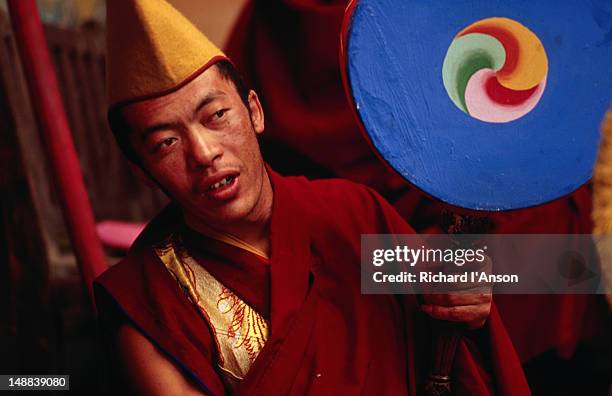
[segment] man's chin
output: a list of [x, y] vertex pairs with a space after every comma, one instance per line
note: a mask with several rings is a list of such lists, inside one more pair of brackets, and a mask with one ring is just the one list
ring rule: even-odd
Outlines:
[[227, 225], [232, 225], [242, 222], [240, 221], [245, 221], [245, 215], [242, 211], [236, 210], [223, 210], [215, 214], [211, 221], [220, 226]]
[[225, 225], [234, 225], [243, 221], [247, 221], [249, 210], [244, 207], [240, 202], [229, 202], [224, 205], [220, 205], [217, 207], [207, 211], [203, 211], [195, 210], [186, 216], [190, 216], [199, 223], [203, 223], [211, 226], [215, 226], [221, 228]]

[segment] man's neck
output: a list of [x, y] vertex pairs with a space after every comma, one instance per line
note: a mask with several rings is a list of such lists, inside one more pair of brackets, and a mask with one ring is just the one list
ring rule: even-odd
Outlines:
[[185, 220], [188, 227], [197, 232], [204, 235], [227, 242], [227, 238], [233, 239], [237, 239], [238, 241], [251, 247], [253, 251], [266, 257], [270, 256], [269, 227], [262, 229], [260, 227], [254, 228], [243, 225], [239, 227], [213, 227], [209, 225], [197, 222]]

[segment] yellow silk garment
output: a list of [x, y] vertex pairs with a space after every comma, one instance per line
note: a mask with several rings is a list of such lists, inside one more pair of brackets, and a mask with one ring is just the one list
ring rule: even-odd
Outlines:
[[[267, 341], [269, 333], [269, 323], [258, 313], [216, 279], [189, 254], [182, 241], [180, 235], [174, 234], [163, 242], [155, 247], [155, 252], [189, 298], [198, 308], [200, 312], [209, 324], [216, 342], [219, 359], [217, 363], [224, 375], [224, 380], [232, 387], [245, 377], [252, 364]], [[222, 240], [225, 242], [234, 245], [233, 241]]]

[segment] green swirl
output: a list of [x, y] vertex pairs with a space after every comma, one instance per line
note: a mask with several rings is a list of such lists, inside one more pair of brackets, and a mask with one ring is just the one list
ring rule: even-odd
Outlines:
[[488, 35], [477, 33], [471, 33], [454, 40], [448, 50], [444, 60], [442, 71], [444, 85], [447, 92], [452, 101], [464, 112], [468, 113], [465, 101], [465, 90], [470, 77], [477, 71], [483, 68], [489, 68], [494, 70], [498, 70], [505, 64], [506, 54], [503, 45], [495, 38]]

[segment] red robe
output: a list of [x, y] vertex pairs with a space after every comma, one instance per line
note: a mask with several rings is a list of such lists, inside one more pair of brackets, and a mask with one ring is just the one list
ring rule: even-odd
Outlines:
[[[422, 385], [430, 354], [429, 327], [432, 321], [419, 310], [415, 296], [362, 295], [360, 291], [360, 235], [368, 233], [413, 233], [411, 229], [388, 203], [373, 191], [349, 182], [335, 180], [311, 182], [303, 178], [284, 178], [270, 172], [275, 195], [271, 223], [271, 256], [267, 263], [253, 254], [194, 233], [187, 236], [186, 244], [201, 265], [271, 322], [270, 337], [239, 387], [238, 395], [343, 395], [370, 394], [383, 395], [416, 394]], [[97, 280], [95, 287], [98, 307], [103, 326], [110, 330], [123, 320], [131, 322], [205, 391], [210, 394], [224, 394], [225, 390], [216, 368], [214, 343], [208, 325], [154, 253], [151, 244], [182, 227], [176, 213], [167, 213], [152, 223], [125, 260], [110, 269]], [[518, 395], [529, 393], [518, 359], [494, 308], [485, 328], [462, 339], [455, 360], [453, 376], [456, 394], [477, 395], [492, 393]]]
[[[428, 198], [391, 171], [379, 161], [362, 136], [353, 111], [346, 98], [340, 77], [339, 40], [346, 1], [286, 0], [282, 1], [257, 1], [250, 3], [240, 18], [225, 50], [258, 93], [266, 110], [266, 131], [263, 142], [267, 160], [283, 174], [304, 174], [314, 176], [338, 176], [365, 184], [381, 193], [418, 232], [439, 232], [440, 215], [446, 206]], [[522, 361], [526, 361], [553, 348], [563, 357], [571, 356], [579, 342], [593, 335], [604, 313], [596, 295], [533, 295], [529, 296], [502, 296], [498, 298], [500, 312]], [[590, 233], [591, 194], [588, 187], [583, 187], [569, 196], [538, 207], [505, 213], [488, 214], [494, 221], [493, 233]]]

